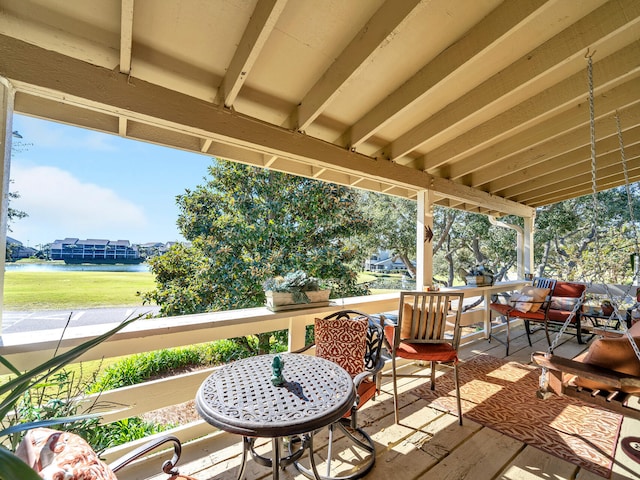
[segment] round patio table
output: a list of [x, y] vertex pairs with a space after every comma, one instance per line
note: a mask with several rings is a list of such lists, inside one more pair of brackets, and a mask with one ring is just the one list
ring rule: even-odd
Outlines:
[[[283, 373], [284, 381], [279, 387], [271, 382], [274, 354], [251, 357], [236, 361], [219, 368], [206, 379], [197, 392], [196, 407], [202, 418], [212, 425], [228, 432], [243, 436], [243, 457], [238, 476], [239, 480], [243, 477], [249, 451], [257, 463], [272, 467], [274, 480], [279, 478], [279, 468], [283, 468], [300, 458], [306, 449], [309, 453], [312, 469], [316, 478], [320, 478], [316, 469], [313, 452], [313, 431], [334, 423], [348, 412], [354, 403], [356, 395], [352, 378], [345, 370], [335, 363], [313, 356], [298, 354], [279, 354], [284, 363]], [[302, 441], [299, 449], [284, 458], [280, 454], [280, 437], [300, 436]], [[272, 459], [257, 454], [252, 446], [258, 437], [272, 438]]]

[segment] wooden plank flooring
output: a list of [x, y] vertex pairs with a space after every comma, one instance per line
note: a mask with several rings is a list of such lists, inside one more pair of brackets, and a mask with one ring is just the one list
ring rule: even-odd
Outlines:
[[[393, 420], [393, 405], [390, 378], [384, 377], [382, 394], [360, 411], [359, 422], [372, 437], [376, 445], [376, 464], [366, 478], [370, 480], [382, 480], [401, 477], [405, 480], [453, 480], [462, 479], [485, 480], [498, 479], [521, 480], [541, 479], [550, 480], [594, 480], [600, 477], [549, 454], [466, 419], [460, 427], [455, 416], [437, 411], [427, 406], [425, 401], [407, 392], [421, 383], [422, 379], [401, 379], [399, 386], [401, 393], [401, 425], [396, 425]], [[181, 465], [181, 472], [191, 475], [200, 480], [230, 480], [236, 478], [241, 449], [238, 437], [221, 433], [212, 450], [202, 453], [191, 462], [188, 457]], [[512, 328], [511, 354], [509, 360], [529, 364], [532, 351], [545, 351], [547, 346], [543, 331], [533, 334], [534, 348], [529, 347], [522, 327]], [[612, 480], [640, 480], [640, 464], [632, 462], [618, 446]], [[481, 341], [462, 347], [460, 352], [462, 360], [484, 353], [505, 359], [505, 346], [495, 340], [491, 342]], [[586, 347], [577, 343], [575, 337], [566, 335], [554, 353], [571, 358]], [[245, 479], [271, 478], [270, 469], [248, 461]], [[640, 436], [640, 420], [624, 417], [620, 438], [630, 435]], [[292, 465], [279, 474], [282, 480], [305, 479]], [[321, 457], [325, 449], [326, 439], [319, 433], [314, 441]], [[261, 441], [261, 447], [268, 453], [270, 446], [269, 441]], [[349, 454], [344, 452], [346, 462]]]

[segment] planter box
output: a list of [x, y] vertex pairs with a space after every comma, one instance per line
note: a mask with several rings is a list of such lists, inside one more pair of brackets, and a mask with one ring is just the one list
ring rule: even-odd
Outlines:
[[265, 292], [266, 298], [266, 305], [270, 310], [275, 311], [306, 308], [309, 308], [329, 305], [329, 301], [330, 289], [326, 290], [312, 291], [304, 292], [309, 301], [307, 302], [295, 301], [293, 293], [267, 291]]
[[466, 276], [466, 284], [472, 286], [488, 286], [493, 285], [493, 276], [487, 275], [480, 275], [476, 276]]

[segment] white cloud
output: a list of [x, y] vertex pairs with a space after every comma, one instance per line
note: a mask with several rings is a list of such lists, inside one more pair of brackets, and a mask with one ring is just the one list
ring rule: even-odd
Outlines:
[[29, 143], [30, 139], [37, 139], [37, 144], [39, 148], [49, 148], [70, 150], [99, 151], [114, 151], [118, 149], [111, 144], [112, 138], [109, 136], [101, 133], [44, 121], [27, 117], [21, 117], [20, 122], [20, 134], [24, 137], [23, 143]]
[[131, 239], [142, 233], [149, 223], [143, 209], [139, 205], [119, 196], [112, 190], [95, 184], [82, 182], [67, 171], [58, 168], [45, 166], [25, 167], [15, 164], [11, 168], [12, 183], [10, 190], [19, 193], [20, 198], [11, 201], [12, 207], [26, 212], [30, 217], [14, 222], [8, 235], [23, 241], [30, 239], [32, 244], [51, 242], [57, 238], [72, 237], [86, 238]]

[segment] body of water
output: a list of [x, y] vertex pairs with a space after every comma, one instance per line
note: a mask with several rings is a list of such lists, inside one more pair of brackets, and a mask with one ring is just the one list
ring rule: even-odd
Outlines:
[[146, 263], [136, 264], [73, 264], [49, 263], [8, 263], [4, 266], [6, 271], [33, 272], [88, 271], [113, 272], [150, 272], [149, 267]]

